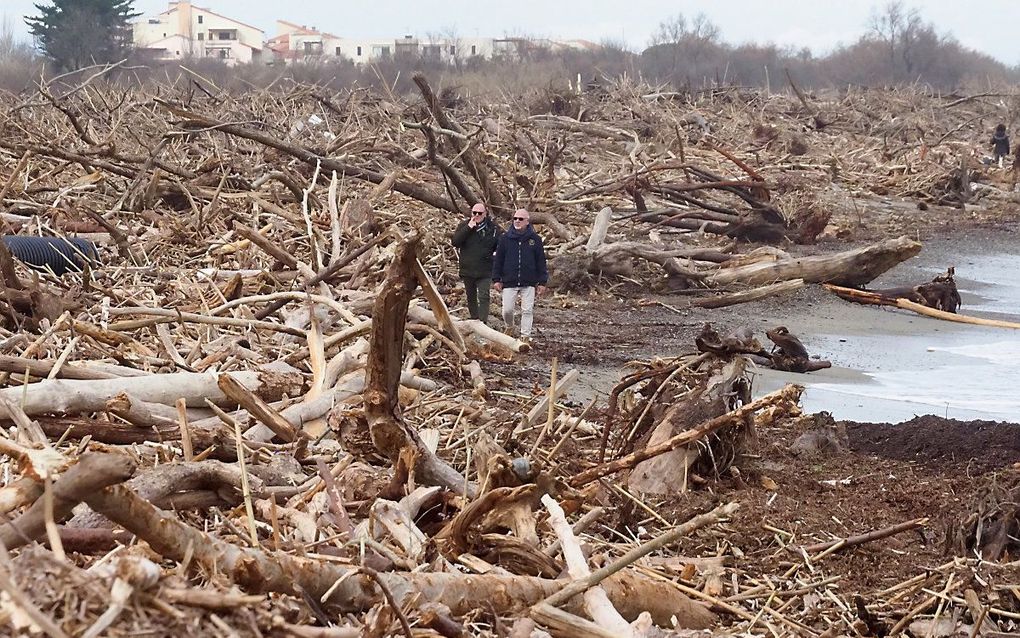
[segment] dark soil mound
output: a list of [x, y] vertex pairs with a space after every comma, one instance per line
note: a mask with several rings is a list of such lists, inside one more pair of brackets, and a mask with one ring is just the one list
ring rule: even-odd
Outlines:
[[965, 464], [977, 470], [993, 470], [1020, 461], [1020, 424], [1003, 423], [987, 421], [961, 421], [930, 416], [920, 416], [900, 424], [847, 423], [847, 430], [852, 450], [856, 453], [890, 459], [931, 464]]

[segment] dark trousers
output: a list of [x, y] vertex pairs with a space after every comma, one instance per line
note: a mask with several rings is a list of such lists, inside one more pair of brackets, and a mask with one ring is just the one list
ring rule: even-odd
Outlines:
[[489, 316], [490, 302], [490, 291], [492, 279], [488, 277], [482, 278], [461, 277], [464, 283], [469, 314], [471, 319], [480, 319], [484, 322], [487, 322]]

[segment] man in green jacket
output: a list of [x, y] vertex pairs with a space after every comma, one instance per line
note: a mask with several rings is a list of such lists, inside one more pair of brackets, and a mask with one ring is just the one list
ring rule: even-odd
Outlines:
[[459, 249], [459, 275], [464, 282], [469, 314], [471, 319], [480, 319], [485, 323], [489, 318], [491, 277], [493, 264], [493, 257], [501, 232], [500, 228], [488, 215], [484, 204], [478, 203], [473, 206], [470, 217], [459, 224], [452, 237], [452, 245]]

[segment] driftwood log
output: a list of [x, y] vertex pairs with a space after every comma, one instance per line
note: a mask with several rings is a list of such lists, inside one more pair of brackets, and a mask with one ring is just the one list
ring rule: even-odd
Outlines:
[[[361, 612], [384, 600], [371, 579], [351, 568], [311, 559], [244, 548], [212, 537], [183, 523], [175, 517], [154, 507], [124, 485], [91, 492], [84, 500], [92, 508], [147, 542], [152, 549], [168, 559], [182, 561], [189, 555], [198, 565], [224, 573], [245, 590], [253, 592], [275, 592], [299, 595], [302, 591], [341, 612]], [[453, 573], [412, 573], [390, 572], [377, 575], [399, 604], [412, 600], [445, 604], [455, 615], [464, 615], [482, 607], [500, 615], [533, 605], [559, 590], [564, 583], [555, 580], [530, 577], [495, 575], [472, 576]], [[603, 586], [617, 610], [630, 621], [647, 610], [658, 623], [668, 625], [674, 616], [681, 627], [702, 628], [714, 624], [714, 615], [676, 590], [670, 583], [642, 577], [631, 571], [624, 571], [606, 580]]]
[[419, 479], [428, 483], [444, 486], [458, 493], [473, 491], [461, 474], [439, 459], [423, 442], [417, 432], [402, 420], [399, 413], [398, 394], [403, 358], [404, 335], [410, 300], [418, 282], [415, 265], [420, 237], [413, 236], [400, 243], [388, 270], [382, 288], [375, 301], [368, 359], [366, 367], [364, 399], [365, 414], [372, 440], [378, 451], [396, 464], [405, 447], [412, 448], [416, 458], [415, 470]]
[[783, 280], [800, 279], [807, 283], [830, 283], [843, 286], [854, 286], [866, 284], [894, 266], [918, 254], [922, 244], [905, 237], [883, 241], [866, 247], [829, 255], [823, 255], [795, 258], [791, 257], [728, 268], [724, 267], [709, 275], [705, 280], [709, 285], [720, 286], [735, 283], [761, 285]]
[[871, 290], [848, 290], [835, 285], [828, 288], [846, 300], [866, 304], [896, 306], [898, 300], [902, 299], [937, 310], [950, 313], [956, 313], [962, 304], [955, 280], [955, 267], [949, 267], [946, 272], [935, 276], [931, 282], [912, 286]]

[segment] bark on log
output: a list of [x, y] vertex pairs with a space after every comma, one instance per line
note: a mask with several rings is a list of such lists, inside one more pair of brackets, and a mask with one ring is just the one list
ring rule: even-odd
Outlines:
[[[85, 500], [88, 505], [148, 543], [152, 549], [166, 558], [180, 562], [188, 556], [204, 568], [228, 575], [242, 588], [253, 593], [276, 592], [299, 596], [305, 594], [317, 599], [338, 584], [325, 604], [343, 613], [364, 611], [383, 601], [383, 596], [368, 577], [352, 574], [349, 567], [280, 553], [273, 554], [234, 545], [212, 537], [183, 523], [173, 515], [159, 510], [122, 484], [90, 493]], [[498, 615], [521, 611], [561, 589], [565, 581], [524, 576], [468, 575], [453, 573], [389, 572], [378, 575], [400, 604], [413, 600], [445, 604], [458, 616], [484, 608]], [[683, 595], [670, 583], [658, 581], [626, 569], [602, 583], [616, 609], [628, 620], [633, 620], [643, 611], [648, 611], [657, 623], [668, 627], [674, 615], [680, 627], [701, 628], [712, 626], [716, 617], [706, 608]], [[567, 610], [580, 611], [580, 599], [574, 598]]]
[[421, 238], [415, 234], [398, 246], [374, 305], [370, 346], [366, 368], [364, 399], [365, 413], [373, 443], [378, 451], [396, 464], [404, 447], [409, 446], [417, 450], [415, 472], [422, 482], [446, 487], [460, 493], [474, 493], [461, 474], [441, 460], [425, 446], [417, 432], [403, 421], [399, 415], [398, 390], [400, 382], [404, 339], [409, 303], [417, 285], [414, 263], [417, 259], [416, 252]]
[[710, 285], [721, 286], [738, 282], [753, 285], [759, 285], [793, 279], [802, 279], [808, 283], [831, 283], [843, 286], [856, 286], [866, 284], [894, 266], [918, 254], [922, 248], [920, 243], [904, 236], [899, 238], [887, 240], [862, 248], [834, 254], [784, 259], [772, 262], [762, 262], [731, 268], [723, 268], [708, 276], [706, 280]]
[[[136, 466], [135, 462], [128, 454], [87, 453], [53, 483], [53, 517], [55, 522], [61, 522], [71, 514], [72, 509], [86, 498], [89, 494], [93, 494], [104, 488], [124, 481], [134, 473]], [[0, 540], [9, 550], [41, 538], [45, 533], [44, 500], [39, 499], [17, 519], [0, 527]]]
[[[0, 399], [21, 405], [26, 414], [31, 416], [52, 413], [74, 414], [106, 410], [108, 401], [122, 393], [144, 402], [173, 406], [178, 398], [184, 398], [190, 407], [204, 407], [206, 398], [224, 406], [229, 402], [217, 385], [217, 374], [188, 372], [136, 377], [95, 380], [48, 380], [22, 387], [0, 389]], [[285, 394], [292, 396], [300, 394], [303, 381], [300, 376], [260, 371], [227, 373], [237, 381], [266, 400], [279, 400]]]
[[141, 401], [125, 393], [121, 393], [106, 402], [106, 410], [111, 413], [127, 421], [137, 428], [165, 428], [174, 424], [176, 412], [174, 408], [160, 404]]
[[[166, 507], [174, 495], [196, 491], [220, 491], [225, 488], [236, 496], [235, 503], [240, 501], [242, 486], [241, 472], [238, 464], [229, 464], [211, 460], [177, 463], [156, 466], [148, 469], [131, 478], [124, 484], [141, 497], [159, 507]], [[68, 523], [69, 528], [96, 528], [109, 526], [109, 520], [93, 511], [84, 511], [74, 515]], [[263, 482], [255, 476], [248, 476], [253, 497], [258, 498], [262, 496]]]

